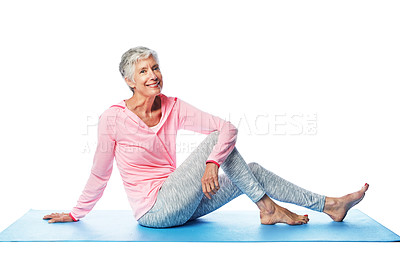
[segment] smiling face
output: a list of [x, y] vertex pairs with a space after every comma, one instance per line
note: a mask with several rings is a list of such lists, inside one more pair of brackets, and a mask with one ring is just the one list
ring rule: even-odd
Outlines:
[[138, 93], [144, 96], [149, 97], [155, 96], [161, 93], [162, 87], [163, 86], [162, 75], [158, 64], [154, 58], [151, 56], [148, 58], [139, 60], [135, 65], [135, 71], [133, 76], [133, 80], [126, 78], [125, 79], [127, 83], [130, 87], [134, 88], [134, 93]]

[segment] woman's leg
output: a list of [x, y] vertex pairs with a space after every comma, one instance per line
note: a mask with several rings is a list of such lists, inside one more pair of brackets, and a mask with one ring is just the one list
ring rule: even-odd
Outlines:
[[[253, 196], [253, 200], [259, 208], [261, 212], [261, 222], [265, 224], [271, 224], [281, 222], [292, 224], [300, 224], [309, 221], [302, 216], [297, 215], [274, 203], [268, 196], [279, 201], [290, 203], [317, 211], [324, 212], [330, 216], [334, 221], [340, 221], [344, 219], [348, 210], [362, 200], [368, 187], [368, 183], [359, 191], [352, 193], [340, 198], [332, 198], [317, 194], [302, 188], [280, 177], [256, 163], [252, 163], [246, 164], [236, 147], [221, 166], [227, 175], [219, 175], [219, 182], [222, 183], [221, 189], [210, 199], [203, 197], [191, 220], [207, 214], [217, 209], [238, 196], [242, 193], [239, 187], [244, 191], [259, 191], [260, 185], [264, 191], [260, 195], [264, 193], [262, 198], [258, 200], [258, 196]], [[244, 180], [244, 185], [241, 180]]]
[[328, 197], [323, 196], [304, 189], [280, 177], [256, 163], [249, 163], [249, 166], [257, 180], [262, 184], [266, 191], [266, 194], [272, 198], [284, 202], [291, 203], [317, 211], [326, 213], [335, 221], [342, 221], [345, 217], [349, 209], [359, 203], [363, 198], [369, 186], [367, 183], [358, 191], [338, 198]]
[[263, 167], [257, 163], [251, 162], [253, 163], [249, 163], [249, 167], [254, 175], [264, 188], [268, 196], [276, 200], [283, 202], [295, 204], [299, 206], [305, 207], [317, 211], [322, 212], [324, 208], [325, 202], [325, 196], [320, 195], [307, 190], [300, 187], [282, 178], [268, 170]]
[[[220, 207], [244, 192], [259, 207], [261, 222], [265, 224], [271, 224], [281, 222], [291, 224], [302, 224], [308, 222], [308, 217], [297, 215], [278, 205], [271, 200], [266, 194], [269, 188], [265, 189], [267, 182], [259, 181], [253, 173], [256, 164], [247, 165], [236, 149], [236, 147], [221, 166], [226, 174], [220, 177], [225, 189], [221, 188], [210, 200], [205, 197], [202, 191], [201, 180], [205, 170], [205, 162], [216, 143], [218, 139], [218, 131], [210, 134], [182, 164], [167, 179], [160, 190], [155, 204], [156, 205], [137, 221], [142, 225], [152, 227], [169, 227], [183, 224], [189, 220], [206, 214]], [[297, 204], [307, 207], [319, 209], [321, 204], [314, 204], [319, 201], [321, 196], [302, 189], [295, 189], [302, 192], [288, 201]], [[282, 193], [277, 186], [274, 196], [278, 198], [283, 199]], [[297, 201], [303, 196], [309, 199], [305, 201]], [[291, 193], [290, 190], [283, 193]]]
[[190, 219], [193, 220], [200, 217], [210, 213], [221, 207], [234, 199], [244, 193], [234, 184], [232, 182], [225, 174], [219, 174], [218, 179], [219, 184], [220, 188], [214, 196], [213, 194], [210, 200], [204, 195], [197, 208]]
[[[209, 135], [167, 179], [158, 193], [157, 200], [153, 207], [144, 215], [138, 220], [139, 224], [150, 227], [168, 227], [182, 225], [191, 218], [198, 207], [204, 196], [202, 189], [201, 180], [205, 170], [205, 163], [214, 146], [217, 142], [219, 136], [218, 132], [214, 132]], [[226, 181], [225, 185], [231, 184]], [[238, 193], [238, 189], [234, 190]]]
[[[282, 178], [271, 172], [254, 162], [247, 164], [245, 162], [236, 148], [235, 148], [224, 163], [221, 166], [226, 173], [228, 173], [229, 178], [224, 174], [219, 175], [219, 182], [222, 183], [221, 188], [210, 200], [204, 197], [200, 203], [196, 211], [190, 219], [194, 219], [207, 214], [217, 209], [242, 194], [238, 187], [231, 182], [230, 179], [239, 179], [235, 176], [240, 172], [251, 178], [255, 178], [256, 181], [251, 183], [258, 183], [263, 189], [263, 196], [267, 195], [273, 199], [288, 203], [294, 204], [314, 210], [319, 211], [323, 211], [325, 201], [325, 197], [304, 189]], [[254, 202], [256, 203], [262, 199], [260, 198], [255, 198]], [[233, 190], [232, 197], [228, 192]], [[254, 177], [251, 177], [250, 171]], [[242, 167], [244, 163], [246, 166]]]
[[[219, 177], [221, 183], [219, 191], [210, 200], [205, 197], [202, 190], [201, 179], [205, 170], [205, 162], [217, 142], [219, 134], [218, 131], [210, 134], [168, 178], [164, 183], [158, 195], [156, 203], [151, 210], [137, 221], [144, 226], [157, 227], [169, 227], [183, 224], [189, 220], [206, 214], [222, 206], [244, 192], [252, 201], [256, 203], [262, 213], [266, 211], [273, 219], [266, 220], [261, 217], [261, 222], [268, 224], [281, 222], [291, 224], [302, 224], [308, 222], [308, 218], [293, 213], [281, 207], [276, 204], [266, 196], [265, 190], [262, 185], [253, 174], [250, 168], [235, 148], [221, 166], [226, 174]], [[271, 208], [275, 211], [271, 214]]]
[[[254, 201], [261, 211], [261, 222], [265, 224], [272, 224], [281, 222], [291, 224], [302, 224], [308, 222], [308, 218], [300, 215], [295, 214], [276, 204], [266, 195], [271, 192], [277, 199], [310, 208], [319, 209], [323, 208], [325, 197], [316, 194], [301, 188], [279, 177], [264, 169], [266, 172], [260, 174], [259, 165], [254, 163], [247, 164], [242, 157], [236, 147], [221, 166], [226, 175], [219, 175], [219, 181], [226, 184], [227, 190], [222, 190], [222, 184], [220, 189], [210, 200], [204, 197], [200, 203], [196, 211], [190, 219], [194, 219], [207, 214], [222, 206], [242, 193], [239, 192], [242, 191]], [[232, 196], [225, 191], [233, 190]], [[291, 196], [292, 192], [292, 188], [294, 196]], [[268, 186], [274, 186], [272, 189]]]
[[[212, 211], [220, 207], [244, 192], [253, 202], [257, 202], [266, 195], [263, 188], [254, 177], [249, 167], [240, 156], [229, 156], [222, 165], [227, 165], [225, 170], [229, 172], [229, 178], [223, 175], [220, 178], [220, 189], [217, 194], [213, 196], [211, 200], [206, 199], [202, 190], [201, 179], [205, 171], [205, 163], [208, 157], [218, 140], [219, 132], [214, 132], [209, 135], [167, 179], [158, 193], [157, 200], [153, 207], [143, 216], [137, 221], [142, 225], [152, 227], [169, 227], [183, 224], [193, 217], [203, 215]], [[233, 154], [238, 154], [235, 147]], [[208, 203], [205, 205], [200, 203]]]

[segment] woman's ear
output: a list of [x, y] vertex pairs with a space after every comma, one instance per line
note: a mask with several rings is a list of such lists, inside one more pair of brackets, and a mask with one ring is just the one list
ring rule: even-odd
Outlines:
[[128, 85], [129, 87], [134, 88], [135, 88], [135, 84], [137, 84], [135, 82], [131, 80], [126, 77], [125, 76], [125, 81]]

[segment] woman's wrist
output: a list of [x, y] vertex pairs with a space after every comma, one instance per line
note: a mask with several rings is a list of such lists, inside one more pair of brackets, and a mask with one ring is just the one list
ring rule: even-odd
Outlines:
[[220, 165], [215, 161], [213, 160], [209, 160], [205, 162], [207, 163], [206, 164], [212, 163], [218, 166], [219, 169]]
[[72, 215], [70, 211], [69, 215], [75, 223], [76, 222], [78, 221], [78, 219], [75, 219]]

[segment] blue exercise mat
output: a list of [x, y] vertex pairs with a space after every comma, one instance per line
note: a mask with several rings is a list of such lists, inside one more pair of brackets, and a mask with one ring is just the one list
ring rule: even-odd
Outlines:
[[110, 211], [94, 210], [83, 219], [75, 223], [58, 223], [50, 224], [45, 220], [41, 220], [44, 215], [59, 211], [31, 210], [6, 229], [0, 233], [0, 242], [20, 241], [25, 242], [46, 241], [69, 242], [113, 242], [117, 241], [140, 242], [311, 242], [315, 241], [368, 242], [379, 242], [400, 241], [400, 237], [374, 220], [358, 210], [350, 210], [344, 222], [334, 222], [325, 214], [307, 210], [311, 221], [307, 225], [291, 226], [285, 224], [263, 225], [259, 223], [259, 213], [255, 211], [217, 211], [182, 226], [164, 229], [156, 229], [143, 227], [137, 224], [130, 210], [119, 211], [115, 210]]

